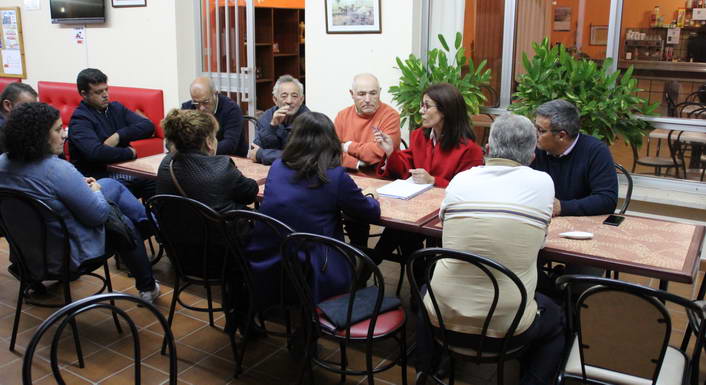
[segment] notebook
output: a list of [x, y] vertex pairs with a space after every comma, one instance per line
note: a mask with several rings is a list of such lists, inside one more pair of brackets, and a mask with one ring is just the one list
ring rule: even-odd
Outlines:
[[377, 191], [380, 195], [393, 198], [406, 200], [412, 198], [433, 187], [433, 184], [420, 184], [414, 183], [411, 177], [407, 179], [399, 179], [377, 189]]

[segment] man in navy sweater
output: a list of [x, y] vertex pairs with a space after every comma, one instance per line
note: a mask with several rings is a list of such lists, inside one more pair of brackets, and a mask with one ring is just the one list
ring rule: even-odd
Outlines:
[[555, 196], [553, 216], [583, 216], [612, 214], [616, 208], [618, 191], [617, 176], [610, 151], [605, 144], [592, 136], [579, 134], [580, 124], [579, 111], [574, 105], [562, 99], [557, 99], [543, 104], [537, 108], [535, 122], [538, 138], [535, 159], [531, 165], [532, 168], [549, 174], [554, 182]]
[[212, 80], [206, 77], [198, 77], [192, 83], [190, 89], [191, 100], [182, 104], [181, 108], [185, 110], [191, 109], [195, 109], [206, 112], [213, 115], [219, 123], [219, 129], [216, 135], [218, 141], [217, 150], [217, 155], [232, 155], [245, 157], [248, 150], [248, 145], [242, 123], [243, 115], [239, 106], [230, 98], [218, 93]]
[[77, 169], [87, 177], [99, 178], [110, 177], [122, 183], [138, 198], [147, 198], [154, 194], [155, 184], [152, 180], [121, 174], [109, 173], [106, 168], [108, 164], [132, 160], [136, 158], [136, 150], [130, 146], [130, 142], [151, 137], [154, 132], [154, 126], [151, 121], [142, 115], [128, 109], [119, 102], [110, 102], [106, 75], [98, 69], [86, 68], [79, 73], [77, 79], [77, 88], [83, 99], [71, 117], [68, 134], [70, 159]]

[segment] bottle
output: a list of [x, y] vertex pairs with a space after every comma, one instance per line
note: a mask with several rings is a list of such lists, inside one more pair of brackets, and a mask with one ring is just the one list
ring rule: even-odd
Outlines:
[[694, 4], [693, 1], [694, 0], [686, 0], [685, 7], [688, 9], [692, 9]]

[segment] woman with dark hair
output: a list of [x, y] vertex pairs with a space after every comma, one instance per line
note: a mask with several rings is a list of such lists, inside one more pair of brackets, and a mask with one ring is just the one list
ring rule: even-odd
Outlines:
[[[121, 257], [135, 278], [137, 288], [142, 299], [151, 302], [159, 295], [159, 285], [155, 282], [142, 238], [137, 230], [147, 219], [143, 205], [121, 184], [109, 178], [100, 179], [86, 178], [70, 163], [57, 157], [62, 153], [66, 135], [58, 111], [46, 103], [25, 103], [12, 110], [4, 128], [6, 153], [0, 156], [0, 187], [26, 192], [48, 204], [64, 219], [70, 238], [70, 270], [75, 271], [93, 259], [104, 255], [110, 250], [117, 250]], [[123, 220], [128, 226], [136, 246], [131, 249], [111, 244], [106, 238], [105, 224], [111, 209], [108, 201], [115, 202], [124, 216]], [[60, 273], [63, 257], [59, 248], [49, 249], [49, 273]], [[60, 227], [49, 227], [55, 232], [50, 235], [57, 238], [62, 236]]]
[[[306, 112], [297, 117], [293, 124], [291, 133], [281, 159], [275, 161], [269, 171], [260, 212], [273, 217], [292, 227], [295, 231], [319, 234], [343, 240], [340, 211], [367, 224], [380, 218], [380, 206], [374, 195], [367, 198], [341, 165], [341, 146], [333, 124], [329, 118], [318, 112]], [[281, 265], [279, 245], [273, 244], [267, 230], [262, 227], [256, 227], [250, 247], [253, 273], [258, 277], [256, 281], [258, 298], [264, 304], [276, 304], [280, 293], [279, 281]], [[350, 284], [350, 273], [344, 262], [337, 258], [325, 258], [326, 249], [311, 252], [313, 280], [312, 294], [316, 302], [345, 292]]]
[[[483, 164], [483, 151], [475, 142], [475, 135], [471, 127], [465, 100], [456, 87], [448, 83], [437, 83], [429, 86], [423, 93], [420, 109], [422, 116], [422, 127], [411, 133], [409, 149], [403, 150], [396, 150], [390, 137], [381, 132], [375, 132], [375, 140], [386, 153], [386, 158], [378, 164], [377, 173], [382, 177], [405, 178], [411, 177], [415, 183], [430, 184], [444, 188], [457, 173]], [[375, 249], [375, 261], [379, 263], [401, 245], [403, 255], [408, 255], [423, 246], [423, 237], [398, 230], [385, 229]]]

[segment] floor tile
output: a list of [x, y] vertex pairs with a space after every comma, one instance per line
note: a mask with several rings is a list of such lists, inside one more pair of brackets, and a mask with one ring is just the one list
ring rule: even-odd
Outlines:
[[131, 365], [133, 361], [108, 350], [102, 350], [95, 354], [85, 358], [85, 368], [80, 368], [72, 367], [71, 371], [84, 377], [89, 379], [94, 382], [98, 382], [115, 373]]

